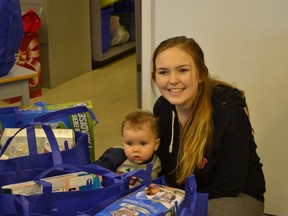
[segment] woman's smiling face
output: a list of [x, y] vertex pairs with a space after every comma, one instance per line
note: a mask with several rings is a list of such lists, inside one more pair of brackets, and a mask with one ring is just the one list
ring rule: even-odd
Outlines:
[[161, 94], [172, 104], [176, 105], [177, 107], [188, 108], [192, 106], [193, 101], [197, 95], [198, 89], [198, 85], [200, 81], [197, 74], [197, 69], [195, 63], [193, 59], [188, 53], [177, 47], [173, 47], [165, 50], [158, 54], [156, 61], [155, 82]]

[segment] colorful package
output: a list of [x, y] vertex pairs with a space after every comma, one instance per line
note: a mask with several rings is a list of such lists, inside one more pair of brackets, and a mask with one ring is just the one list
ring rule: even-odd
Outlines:
[[[52, 192], [80, 191], [100, 188], [101, 186], [102, 177], [95, 174], [90, 174], [83, 172], [78, 172], [72, 173], [52, 177], [44, 178], [43, 180], [52, 184]], [[32, 195], [37, 195], [43, 193], [43, 186], [40, 184], [38, 184], [34, 181], [29, 181], [13, 184], [2, 186], [2, 193], [11, 194], [19, 194], [27, 196]]]
[[125, 197], [115, 202], [107, 207], [102, 211], [96, 214], [98, 216], [105, 216], [109, 215], [118, 216], [122, 215], [137, 216], [143, 216], [150, 215], [148, 216], [165, 215], [175, 215], [175, 209], [176, 205], [180, 205], [184, 199], [185, 191], [178, 189], [166, 186], [156, 184], [152, 183], [147, 187], [145, 186]]

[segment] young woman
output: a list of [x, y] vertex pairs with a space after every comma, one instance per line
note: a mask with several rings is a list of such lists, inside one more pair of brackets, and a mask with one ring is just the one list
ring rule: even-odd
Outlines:
[[158, 117], [161, 130], [161, 144], [157, 151], [162, 164], [162, 171], [166, 178], [167, 185], [183, 188], [186, 179], [190, 174], [195, 174], [198, 192], [209, 193], [208, 215], [234, 215], [250, 215], [257, 216], [263, 215], [264, 203], [265, 181], [260, 160], [256, 152], [257, 147], [254, 141], [253, 130], [250, 124], [247, 105], [242, 91], [229, 84], [211, 77], [205, 64], [203, 51], [193, 39], [182, 36], [164, 40], [155, 50], [152, 61], [152, 80], [158, 88], [161, 94], [154, 106], [154, 114]]

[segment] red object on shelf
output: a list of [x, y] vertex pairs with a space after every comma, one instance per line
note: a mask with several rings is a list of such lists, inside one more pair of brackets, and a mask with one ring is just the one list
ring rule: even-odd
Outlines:
[[[17, 65], [36, 71], [39, 75], [35, 77], [30, 79], [29, 80], [30, 98], [34, 98], [42, 95], [41, 84], [41, 75], [40, 52], [40, 48], [38, 30], [41, 24], [41, 21], [37, 13], [32, 10], [26, 11], [26, 13], [22, 15], [22, 20], [24, 28], [24, 33], [16, 62]], [[13, 98], [5, 99], [6, 102], [11, 103], [20, 101], [20, 97], [15, 97]]]

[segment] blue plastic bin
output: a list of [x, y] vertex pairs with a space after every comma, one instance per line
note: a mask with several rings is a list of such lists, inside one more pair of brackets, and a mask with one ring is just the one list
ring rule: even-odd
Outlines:
[[107, 7], [109, 8], [102, 9], [101, 12], [101, 19], [102, 41], [102, 52], [105, 52], [109, 50], [110, 48], [110, 21], [112, 9], [112, 7]]

